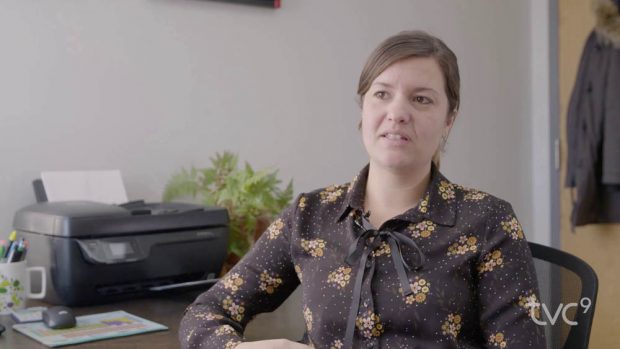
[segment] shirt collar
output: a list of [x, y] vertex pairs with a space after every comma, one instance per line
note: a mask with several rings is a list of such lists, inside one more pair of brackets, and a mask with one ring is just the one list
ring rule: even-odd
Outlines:
[[[445, 178], [439, 171], [433, 163], [431, 166], [431, 180], [426, 190], [422, 200], [416, 207], [408, 210], [394, 218], [414, 222], [418, 222], [422, 220], [427, 219], [434, 223], [446, 226], [454, 226], [456, 219], [456, 190], [455, 185]], [[353, 180], [349, 183], [347, 192], [336, 220], [337, 222], [342, 220], [348, 214], [353, 211], [354, 212], [362, 213], [367, 180], [369, 171], [369, 165], [366, 165]]]

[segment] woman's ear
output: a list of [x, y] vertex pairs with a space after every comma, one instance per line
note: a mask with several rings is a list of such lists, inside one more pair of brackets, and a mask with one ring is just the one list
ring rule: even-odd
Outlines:
[[456, 109], [449, 113], [449, 114], [446, 120], [447, 126], [451, 128], [453, 125], [458, 113], [458, 112]]
[[449, 114], [446, 119], [446, 128], [445, 132], [446, 136], [450, 134], [451, 129], [453, 126], [457, 115], [457, 111], [455, 110]]

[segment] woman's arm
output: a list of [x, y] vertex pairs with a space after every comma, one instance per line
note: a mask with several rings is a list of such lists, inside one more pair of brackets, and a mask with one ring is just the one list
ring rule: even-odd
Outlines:
[[520, 225], [509, 203], [500, 200], [492, 210], [492, 215], [487, 224], [486, 236], [475, 273], [477, 278], [480, 320], [487, 348], [546, 348], [544, 328], [535, 323], [531, 316], [540, 316], [540, 301], [536, 275], [530, 250]]
[[[243, 332], [246, 325], [255, 314], [272, 311], [280, 305], [298, 285], [299, 281], [294, 271], [290, 247], [290, 237], [295, 223], [296, 202], [288, 208], [271, 224], [248, 254], [223, 278], [209, 290], [201, 295], [187, 309], [180, 325], [179, 336], [182, 348], [220, 348], [233, 349], [243, 342]], [[284, 341], [277, 341], [263, 344], [265, 348], [278, 348]], [[252, 348], [258, 348], [259, 342], [247, 344]]]

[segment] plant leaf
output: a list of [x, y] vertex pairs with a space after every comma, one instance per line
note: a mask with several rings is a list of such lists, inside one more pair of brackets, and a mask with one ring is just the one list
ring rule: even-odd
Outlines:
[[185, 169], [181, 169], [178, 173], [174, 174], [168, 182], [165, 187], [163, 197], [163, 201], [169, 201], [185, 196], [190, 196], [195, 197], [200, 188], [195, 171], [188, 171]]
[[246, 161], [243, 168], [239, 168], [238, 155], [227, 151], [211, 156], [211, 167], [201, 168], [182, 169], [171, 177], [165, 188], [163, 197], [165, 201], [185, 196], [199, 197], [202, 203], [207, 206], [220, 206], [227, 209], [230, 217], [229, 227], [230, 235], [228, 248], [229, 252], [241, 257], [245, 255], [254, 242], [255, 231], [260, 217], [272, 220], [291, 202], [293, 193], [293, 181], [289, 181], [284, 191], [279, 187], [281, 183], [277, 170], [256, 170]]

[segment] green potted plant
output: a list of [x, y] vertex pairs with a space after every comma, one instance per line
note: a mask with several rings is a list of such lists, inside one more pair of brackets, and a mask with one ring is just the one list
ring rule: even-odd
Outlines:
[[238, 157], [230, 152], [218, 153], [212, 158], [210, 167], [200, 168], [182, 169], [171, 177], [164, 190], [163, 200], [168, 201], [189, 196], [200, 199], [203, 205], [225, 207], [228, 211], [230, 220], [229, 227], [230, 234], [228, 246], [228, 258], [223, 269], [224, 273], [243, 257], [272, 220], [291, 202], [293, 191], [291, 180], [283, 191], [279, 186], [281, 182], [277, 177], [277, 171], [260, 170], [256, 171], [246, 162], [243, 168], [238, 167]]

